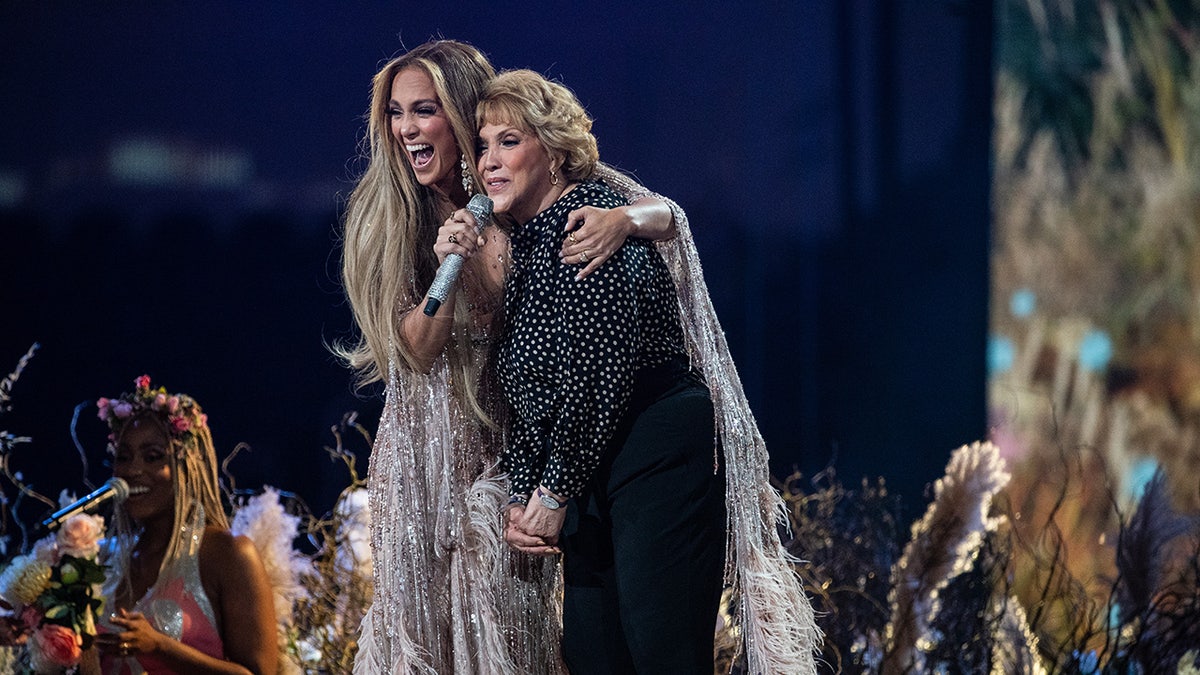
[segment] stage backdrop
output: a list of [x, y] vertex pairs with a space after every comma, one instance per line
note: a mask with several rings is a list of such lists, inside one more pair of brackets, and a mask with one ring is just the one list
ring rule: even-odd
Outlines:
[[[1052, 551], [1042, 538], [1057, 531], [1066, 541], [1062, 563], [1104, 604], [1112, 590], [1119, 541], [1137, 549], [1157, 527], [1164, 538], [1150, 546], [1163, 567], [1150, 582], [1171, 578], [1167, 562], [1173, 509], [1195, 513], [1200, 501], [1196, 478], [1200, 465], [1200, 157], [1200, 10], [1195, 2], [1035, 2], [999, 1], [996, 107], [993, 273], [988, 362], [992, 435], [1015, 473], [1009, 492], [1020, 538]], [[1167, 476], [1168, 503], [1149, 501], [1138, 510], [1141, 532], [1117, 534], [1120, 524], [1128, 524], [1147, 484], [1160, 468]], [[1040, 579], [1030, 587], [1016, 584], [1020, 593], [1041, 598]], [[1107, 615], [1100, 613], [1096, 630], [1106, 631]], [[1124, 578], [1134, 557], [1126, 550]]]
[[[322, 453], [332, 426], [353, 409], [372, 431], [380, 405], [373, 390], [358, 398], [325, 346], [352, 329], [338, 283], [338, 212], [362, 163], [356, 161], [372, 75], [384, 60], [435, 35], [467, 40], [481, 47], [500, 68], [529, 67], [559, 79], [576, 91], [595, 118], [602, 157], [676, 200], [689, 212], [717, 308], [780, 477], [799, 467], [810, 475], [833, 460], [845, 479], [882, 475], [917, 504], [953, 447], [984, 437], [992, 15], [987, 3], [836, 0], [797, 3], [643, 2], [536, 3], [507, 7], [484, 3], [165, 3], [136, 0], [114, 4], [9, 2], [0, 7], [0, 309], [0, 370], [8, 372], [34, 341], [42, 346], [14, 387], [0, 429], [32, 437], [9, 462], [46, 494], [83, 485], [68, 430], [75, 404], [128, 389], [137, 374], [193, 394], [206, 406], [222, 453], [243, 441], [254, 449], [232, 463], [241, 488], [269, 484], [299, 493], [321, 511], [349, 476]], [[79, 424], [93, 483], [103, 480], [103, 432], [87, 407]]]

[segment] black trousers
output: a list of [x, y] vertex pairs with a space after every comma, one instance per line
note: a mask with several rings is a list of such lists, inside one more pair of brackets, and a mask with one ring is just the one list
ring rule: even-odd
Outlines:
[[722, 586], [726, 528], [724, 468], [714, 471], [713, 406], [707, 389], [693, 376], [640, 380], [632, 403], [589, 489], [570, 504], [562, 540], [565, 581], [563, 655], [572, 675], [675, 674], [712, 675], [714, 631]]

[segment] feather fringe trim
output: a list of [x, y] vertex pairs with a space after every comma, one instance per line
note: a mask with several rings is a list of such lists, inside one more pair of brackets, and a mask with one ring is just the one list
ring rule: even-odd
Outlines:
[[741, 623], [749, 671], [753, 673], [791, 674], [816, 672], [815, 653], [821, 639], [820, 631], [816, 628], [815, 617], [798, 575], [779, 573], [782, 562], [778, 556], [752, 548], [740, 560], [740, 593], [743, 617]]
[[380, 662], [379, 653], [374, 633], [373, 614], [368, 611], [364, 616], [359, 628], [358, 649], [356, 653], [352, 671], [352, 675], [377, 675], [383, 672]]
[[393, 638], [402, 645], [400, 658], [389, 667], [385, 665], [386, 657], [379, 649], [381, 642], [376, 633], [374, 614], [368, 611], [362, 620], [358, 647], [352, 671], [353, 675], [381, 675], [385, 673], [392, 675], [438, 675], [437, 671], [424, 660], [406, 661], [404, 655], [421, 653], [421, 648], [413, 643], [404, 631], [398, 631]]
[[486, 588], [488, 592], [471, 594], [470, 599], [476, 604], [460, 617], [463, 622], [463, 631], [473, 630], [480, 657], [479, 662], [481, 675], [518, 675], [510, 654], [504, 631], [495, 629], [503, 624], [498, 619], [497, 610], [508, 598], [502, 597], [496, 581], [505, 578], [500, 563], [507, 547], [502, 537], [501, 522], [497, 515], [507, 496], [507, 481], [498, 476], [485, 476], [473, 483], [467, 494], [466, 508], [468, 533], [464, 537], [466, 552], [457, 558], [461, 565], [463, 558], [470, 557], [474, 560], [461, 575], [476, 574], [481, 577], [471, 582], [479, 588]]

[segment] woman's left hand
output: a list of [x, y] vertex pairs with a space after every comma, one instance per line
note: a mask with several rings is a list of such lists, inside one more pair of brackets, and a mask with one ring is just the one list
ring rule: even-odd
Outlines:
[[156, 630], [140, 612], [132, 612], [122, 609], [110, 617], [110, 623], [124, 630], [117, 632], [101, 632], [96, 635], [96, 644], [103, 651], [119, 656], [135, 656], [154, 653], [160, 648], [160, 640], [165, 636]]
[[637, 227], [624, 208], [607, 209], [590, 206], [583, 206], [568, 213], [566, 229], [568, 233], [560, 252], [560, 258], [564, 264], [585, 264], [575, 278], [582, 279], [603, 264], [622, 244], [627, 238], [636, 232]]

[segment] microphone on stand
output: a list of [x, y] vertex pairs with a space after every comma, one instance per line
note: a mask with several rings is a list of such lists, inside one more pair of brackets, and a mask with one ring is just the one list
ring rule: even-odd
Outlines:
[[[428, 292], [428, 301], [423, 310], [425, 315], [434, 316], [440, 306], [448, 296], [456, 280], [464, 261], [461, 255], [454, 253], [449, 253], [439, 267], [434, 280]], [[493, 205], [492, 200], [483, 194], [475, 194], [470, 200], [466, 207], [474, 216], [477, 222], [476, 233], [478, 233], [491, 216]]]
[[114, 476], [102, 486], [91, 493], [71, 504], [58, 510], [40, 524], [44, 531], [51, 532], [55, 531], [67, 520], [73, 516], [90, 510], [111, 499], [119, 503], [129, 496], [129, 487], [125, 480]]

